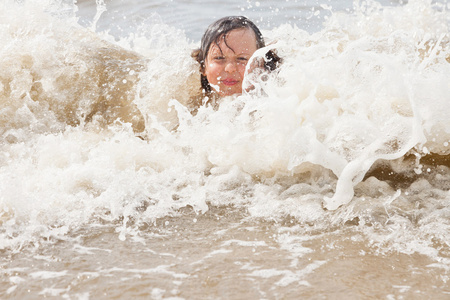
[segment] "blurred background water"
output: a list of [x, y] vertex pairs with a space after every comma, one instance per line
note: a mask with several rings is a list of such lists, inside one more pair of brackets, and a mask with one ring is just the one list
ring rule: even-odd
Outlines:
[[[283, 24], [291, 24], [309, 32], [315, 32], [320, 30], [323, 21], [331, 15], [331, 11], [336, 12], [340, 11], [349, 13], [353, 11], [354, 0], [263, 0], [257, 1], [251, 0], [235, 0], [225, 1], [210, 0], [206, 1], [196, 0], [170, 0], [164, 1], [128, 0], [106, 0], [102, 1], [88, 0], [78, 0], [80, 22], [86, 26], [90, 25], [96, 13], [97, 5], [106, 9], [97, 23], [97, 30], [102, 31], [107, 30], [116, 37], [127, 35], [143, 23], [163, 23], [186, 32], [186, 36], [194, 42], [199, 41], [207, 26], [221, 17], [232, 15], [245, 15], [255, 22], [263, 30], [270, 30]], [[397, 6], [406, 3], [401, 0], [380, 0], [380, 4], [386, 6]]]

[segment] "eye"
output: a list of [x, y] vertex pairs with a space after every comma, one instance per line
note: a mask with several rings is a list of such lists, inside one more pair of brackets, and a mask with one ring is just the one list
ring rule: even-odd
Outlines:
[[248, 60], [248, 58], [244, 57], [238, 57], [237, 60], [242, 63], [246, 63]]
[[216, 56], [212, 58], [215, 60], [223, 60], [226, 58], [223, 56]]

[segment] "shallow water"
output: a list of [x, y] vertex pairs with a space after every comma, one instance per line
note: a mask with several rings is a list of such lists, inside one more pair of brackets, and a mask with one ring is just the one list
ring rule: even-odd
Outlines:
[[[158, 1], [90, 1], [5, 1], [0, 4], [0, 142], [0, 299], [66, 298], [71, 299], [299, 299], [448, 299], [450, 295], [450, 122], [450, 89], [449, 4], [444, 1], [375, 2], [325, 1], [250, 1], [242, 2]], [[201, 106], [194, 117], [188, 110], [199, 89], [198, 65], [189, 57], [206, 25], [220, 16], [243, 13], [255, 20], [284, 62], [275, 73], [247, 76], [254, 89], [238, 97], [223, 99], [217, 107]]]
[[393, 252], [381, 253], [375, 248], [368, 246], [369, 242], [354, 225], [316, 232], [312, 228], [306, 236], [300, 224], [282, 224], [264, 221], [260, 222], [244, 220], [241, 212], [228, 208], [213, 209], [206, 214], [199, 216], [187, 214], [182, 217], [161, 219], [155, 226], [141, 228], [140, 240], [123, 242], [117, 240], [117, 234], [112, 227], [84, 228], [76, 231], [69, 238], [76, 241], [60, 241], [10, 257], [3, 275], [9, 277], [12, 288], [8, 291], [13, 298], [34, 299], [38, 293], [40, 297], [71, 295], [71, 298], [133, 298], [220, 299], [286, 299], [309, 298], [319, 299], [402, 298], [447, 299], [449, 291], [445, 272], [429, 257], [415, 253], [407, 254]]

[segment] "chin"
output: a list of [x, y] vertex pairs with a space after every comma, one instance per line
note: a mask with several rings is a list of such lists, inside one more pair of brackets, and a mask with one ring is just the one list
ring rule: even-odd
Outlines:
[[230, 96], [238, 94], [241, 94], [242, 92], [242, 90], [240, 89], [232, 89], [234, 90], [230, 90], [222, 91], [218, 93], [221, 97]]

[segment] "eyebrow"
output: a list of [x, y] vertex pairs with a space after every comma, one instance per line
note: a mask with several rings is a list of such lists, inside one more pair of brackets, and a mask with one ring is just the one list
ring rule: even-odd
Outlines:
[[[211, 52], [211, 55], [219, 54], [220, 52], [220, 55], [224, 55], [224, 54], [220, 46], [216, 45], [218, 47], [211, 47], [209, 51], [210, 54]], [[241, 55], [245, 55], [250, 56], [253, 54], [250, 54], [248, 49], [246, 49], [242, 52], [236, 53], [232, 48], [228, 47], [228, 48], [232, 50], [234, 54], [238, 56]]]
[[[211, 52], [211, 54], [215, 54], [215, 53], [220, 51], [220, 54], [223, 55], [223, 52], [220, 46], [216, 43], [214, 43], [214, 45], [212, 44], [209, 49], [208, 52], [208, 56]], [[215, 45], [216, 47], [212, 47]], [[217, 49], [218, 47], [218, 51]]]

